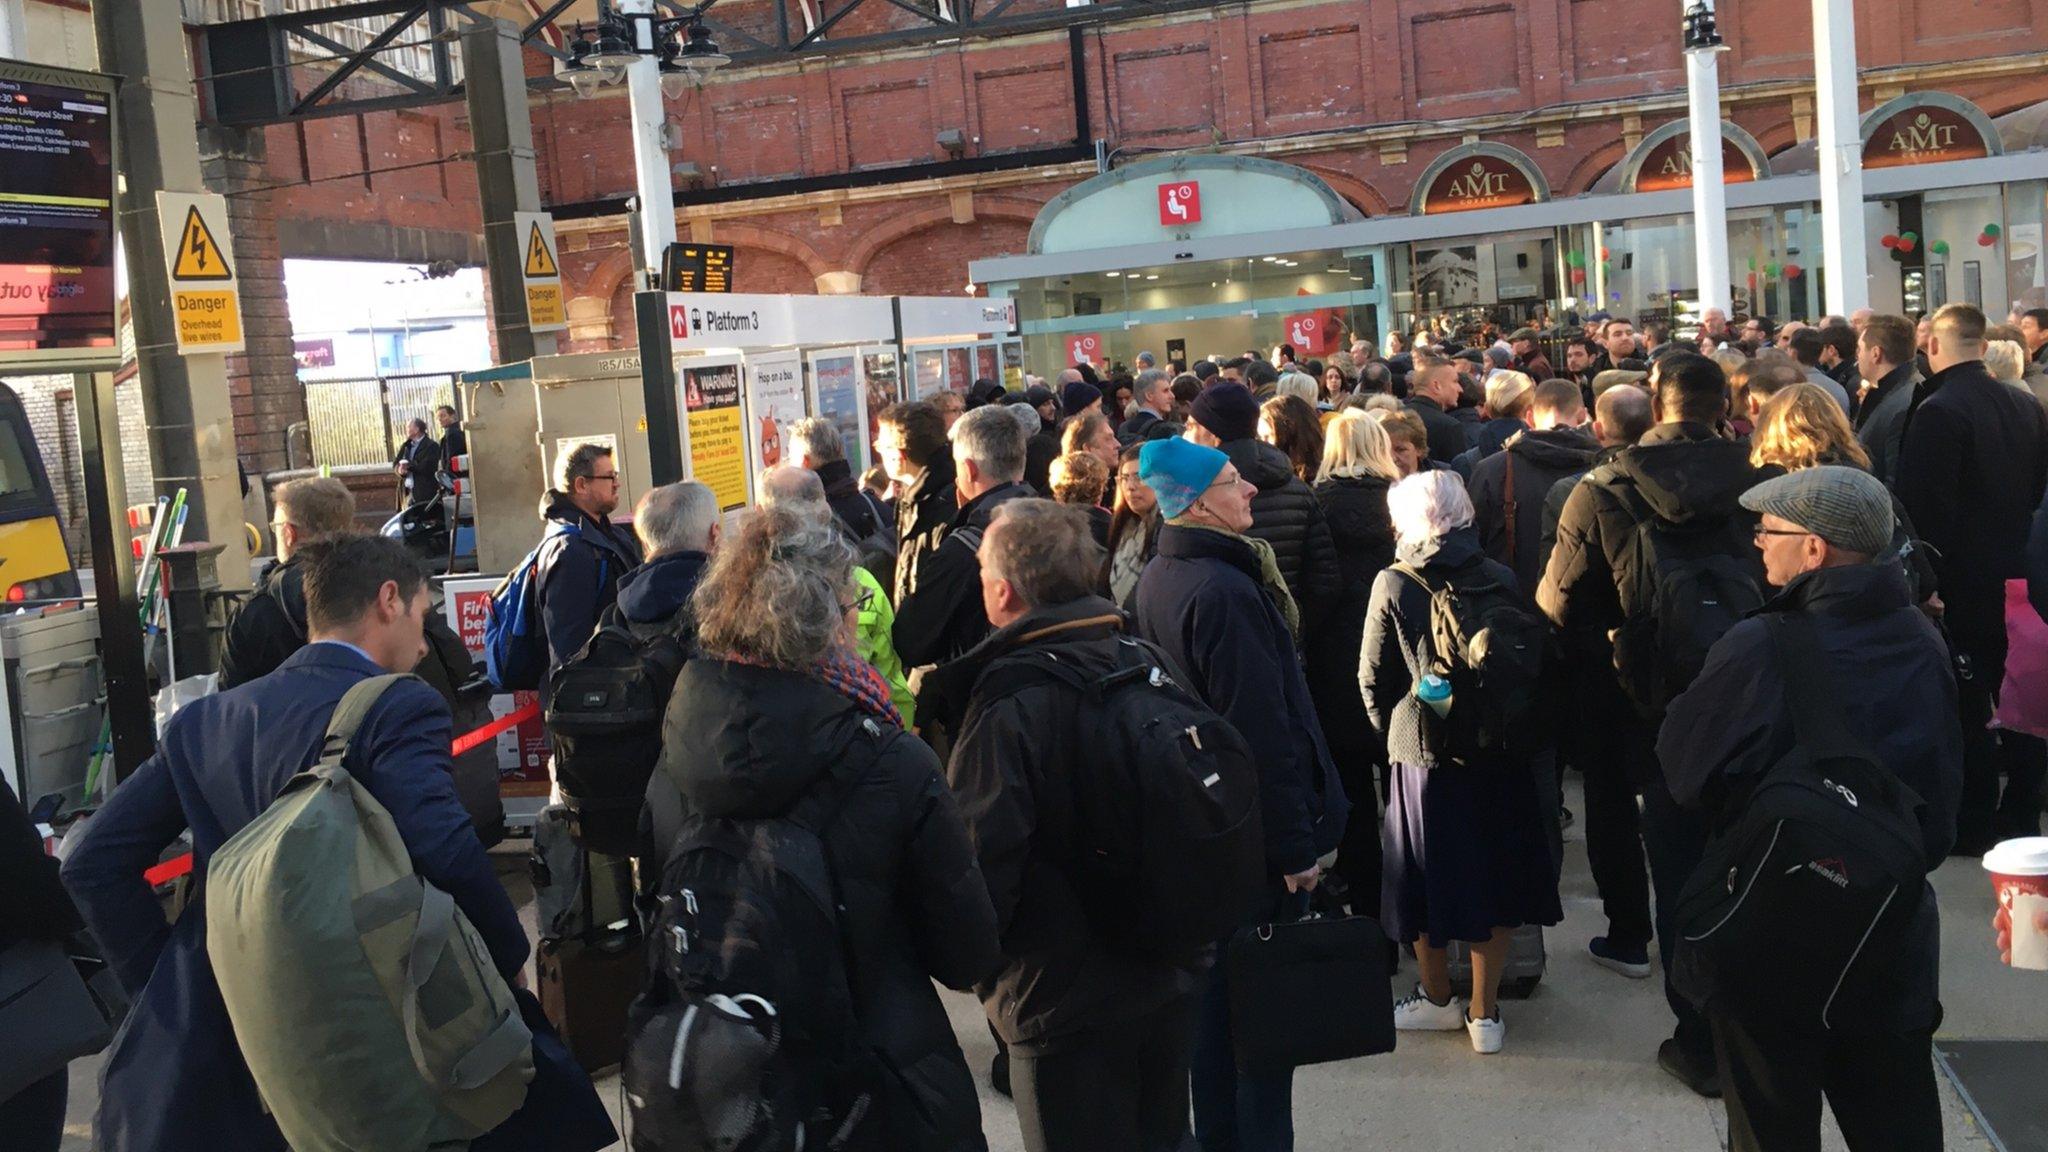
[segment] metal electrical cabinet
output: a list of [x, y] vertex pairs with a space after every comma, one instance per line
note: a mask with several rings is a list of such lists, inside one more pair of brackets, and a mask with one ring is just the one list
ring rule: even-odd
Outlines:
[[0, 663], [4, 663], [6, 717], [4, 766], [23, 803], [30, 806], [53, 792], [64, 796], [59, 811], [68, 812], [83, 804], [88, 764], [102, 726], [105, 698], [98, 645], [98, 607], [88, 602], [81, 607], [33, 609], [0, 618]]

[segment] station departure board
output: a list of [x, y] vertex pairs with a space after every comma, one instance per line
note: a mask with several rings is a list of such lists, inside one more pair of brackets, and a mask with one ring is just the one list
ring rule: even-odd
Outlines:
[[46, 363], [89, 356], [89, 350], [116, 347], [113, 79], [96, 74], [0, 62], [0, 363]]

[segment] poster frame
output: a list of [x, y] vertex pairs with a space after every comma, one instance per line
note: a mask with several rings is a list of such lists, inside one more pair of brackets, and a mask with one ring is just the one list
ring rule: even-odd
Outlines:
[[[736, 352], [675, 357], [677, 413], [683, 430], [687, 434], [690, 414], [688, 399], [689, 372], [732, 366], [739, 375], [738, 403], [742, 439], [744, 498], [738, 508], [754, 504], [754, 473], [746, 470], [753, 454], [745, 449], [748, 414], [745, 357]], [[697, 480], [696, 459], [697, 444], [694, 437], [686, 437], [683, 441], [689, 448], [684, 461], [686, 478]], [[721, 505], [722, 513], [734, 510]]]
[[848, 462], [857, 478], [872, 465], [872, 446], [866, 442], [865, 430], [869, 423], [866, 380], [860, 345], [840, 345], [835, 347], [809, 350], [804, 353], [808, 406], [811, 413], [821, 416], [826, 415], [819, 391], [820, 374], [817, 366], [821, 360], [845, 359], [851, 362], [853, 370], [855, 413], [854, 427], [863, 430], [856, 443], [845, 445]]

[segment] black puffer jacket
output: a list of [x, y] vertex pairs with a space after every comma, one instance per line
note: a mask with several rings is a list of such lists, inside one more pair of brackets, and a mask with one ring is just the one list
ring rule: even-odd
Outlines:
[[1640, 441], [1593, 470], [1572, 490], [1559, 521], [1556, 543], [1536, 597], [1540, 608], [1568, 637], [1604, 638], [1628, 620], [1641, 618], [1650, 610], [1639, 594], [1649, 581], [1638, 569], [1635, 528], [1651, 513], [1675, 524], [1702, 528], [1719, 520], [1723, 550], [1748, 567], [1760, 588], [1763, 568], [1752, 535], [1757, 516], [1739, 507], [1739, 496], [1762, 478], [1749, 461], [1747, 445], [1719, 437], [1711, 426], [1695, 423], [1667, 423], [1654, 426]]
[[897, 607], [891, 638], [905, 668], [938, 664], [961, 655], [984, 639], [990, 630], [981, 598], [979, 548], [996, 507], [1010, 500], [1031, 497], [1036, 493], [1023, 483], [1011, 482], [982, 493], [958, 510], [940, 547], [923, 563], [916, 587]]
[[[1379, 743], [1369, 724], [1357, 686], [1358, 662], [1373, 582], [1378, 573], [1394, 561], [1394, 537], [1387, 500], [1390, 482], [1377, 476], [1331, 478], [1318, 483], [1313, 490], [1326, 516], [1339, 563], [1342, 588], [1324, 618], [1323, 627], [1303, 637], [1308, 679], [1318, 718], [1332, 755], [1340, 764], [1377, 756]], [[1353, 797], [1355, 803], [1365, 804], [1367, 797]]]
[[[1362, 699], [1373, 728], [1385, 742], [1388, 762], [1431, 770], [1452, 762], [1430, 734], [1443, 731], [1440, 725], [1422, 723], [1423, 706], [1412, 693], [1420, 672], [1430, 666], [1431, 592], [1413, 578], [1391, 567], [1376, 576], [1356, 670], [1355, 691]], [[1503, 584], [1512, 584], [1511, 571], [1484, 556], [1473, 528], [1466, 526], [1429, 541], [1411, 542], [1399, 550], [1399, 559], [1429, 580], [1441, 582], [1480, 573]]]
[[[894, 1149], [953, 1152], [983, 1149], [976, 1089], [932, 980], [963, 991], [994, 970], [999, 961], [995, 916], [955, 801], [929, 748], [916, 738], [887, 726], [880, 756], [858, 779], [824, 838], [840, 891], [855, 1012], [867, 1041], [896, 1081], [885, 1087]], [[647, 816], [658, 869], [687, 813], [757, 819], [783, 814], [849, 754], [865, 754], [872, 738], [860, 731], [865, 714], [832, 687], [802, 674], [700, 657], [685, 665], [665, 719], [663, 757], [649, 787]]]
[[1082, 694], [1038, 678], [1016, 692], [1002, 687], [1028, 661], [1048, 656], [1094, 677], [1116, 671], [1124, 620], [1108, 600], [1090, 596], [1035, 611], [1000, 630], [966, 656], [931, 673], [926, 686], [945, 681], [947, 693], [968, 699], [963, 726], [949, 760], [948, 777], [965, 817], [1002, 931], [1003, 968], [977, 988], [990, 1019], [1004, 1042], [1025, 1053], [1051, 1053], [1077, 1037], [1103, 1033], [1192, 993], [1207, 957], [1193, 954], [1178, 964], [1131, 954], [1108, 945], [1095, 928], [1072, 877], [1083, 862], [1073, 800], [1075, 775], [1091, 763], [1076, 725]]
[[1342, 590], [1341, 571], [1321, 505], [1312, 489], [1294, 474], [1289, 458], [1277, 448], [1253, 438], [1227, 442], [1220, 446], [1243, 477], [1259, 489], [1252, 502], [1253, 526], [1247, 535], [1267, 541], [1273, 547], [1280, 572], [1298, 605], [1304, 635], [1310, 635]]
[[1600, 448], [1591, 436], [1579, 429], [1557, 428], [1539, 431], [1528, 430], [1509, 440], [1501, 452], [1476, 462], [1467, 483], [1482, 546], [1489, 557], [1514, 569], [1520, 588], [1533, 591], [1543, 574], [1543, 505], [1551, 487], [1560, 479], [1586, 470]]
[[855, 541], [863, 540], [882, 530], [884, 526], [878, 501], [873, 500], [863, 491], [848, 462], [842, 459], [820, 465], [815, 470], [824, 488], [828, 505]]
[[902, 491], [895, 502], [898, 545], [893, 593], [894, 603], [899, 609], [909, 594], [916, 590], [924, 562], [935, 552], [958, 511], [955, 493], [955, 469], [950, 456], [943, 455], [934, 461], [917, 481]]

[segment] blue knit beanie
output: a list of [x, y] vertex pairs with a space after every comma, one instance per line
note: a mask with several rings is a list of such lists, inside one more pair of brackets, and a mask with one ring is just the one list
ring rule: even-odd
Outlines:
[[1169, 520], [1179, 517], [1203, 495], [1230, 459], [1219, 450], [1178, 438], [1147, 441], [1139, 454], [1140, 478], [1156, 495], [1162, 516]]

